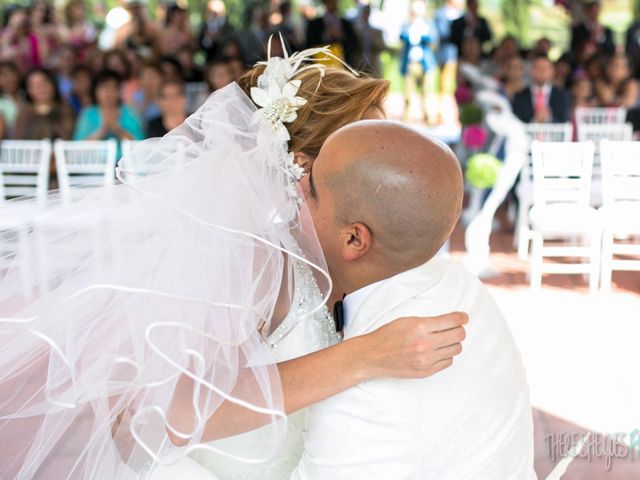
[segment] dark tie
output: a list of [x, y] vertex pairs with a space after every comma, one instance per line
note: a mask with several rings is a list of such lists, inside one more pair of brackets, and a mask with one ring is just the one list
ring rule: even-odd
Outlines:
[[334, 304], [333, 311], [333, 315], [337, 333], [342, 332], [344, 326], [343, 307], [343, 302], [340, 300]]

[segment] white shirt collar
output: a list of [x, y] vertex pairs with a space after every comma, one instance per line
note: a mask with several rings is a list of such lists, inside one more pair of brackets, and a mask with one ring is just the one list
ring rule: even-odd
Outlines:
[[344, 328], [351, 323], [361, 306], [370, 295], [375, 290], [388, 279], [384, 279], [365, 286], [351, 293], [344, 297], [342, 306], [343, 308], [343, 314]]

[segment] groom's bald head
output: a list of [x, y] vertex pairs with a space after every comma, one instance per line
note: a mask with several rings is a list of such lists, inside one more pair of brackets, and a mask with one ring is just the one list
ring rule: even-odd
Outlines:
[[458, 160], [447, 146], [398, 123], [383, 121], [361, 121], [340, 129], [327, 140], [313, 166], [310, 180], [317, 194], [308, 201], [328, 263], [334, 275], [339, 276], [343, 273], [336, 270], [354, 269], [357, 277], [379, 275], [383, 278], [417, 266], [432, 258], [450, 235], [460, 215], [463, 194], [461, 169]]

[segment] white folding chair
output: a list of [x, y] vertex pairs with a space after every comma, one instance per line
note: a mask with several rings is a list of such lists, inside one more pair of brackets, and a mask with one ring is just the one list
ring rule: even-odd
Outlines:
[[[640, 142], [627, 141], [623, 142], [617, 142], [604, 139], [601, 143], [601, 160], [602, 172], [603, 204], [599, 211], [603, 228], [601, 272], [601, 289], [608, 290], [611, 286], [612, 270], [640, 270], [640, 259], [617, 259], [613, 256], [640, 256]], [[618, 243], [621, 239], [625, 243]]]
[[65, 201], [69, 201], [73, 195], [73, 189], [87, 187], [112, 186], [115, 182], [115, 169], [117, 146], [116, 139], [108, 140], [82, 141], [71, 141], [55, 140], [54, 147], [59, 187], [61, 198]]
[[[34, 260], [30, 255], [27, 247], [32, 226], [32, 220], [39, 207], [44, 205], [47, 195], [51, 156], [51, 141], [46, 140], [7, 140], [0, 142], [0, 270], [5, 270], [12, 266], [18, 268], [18, 276], [22, 286], [23, 295], [27, 297], [31, 295], [32, 278], [35, 272], [32, 266]], [[22, 198], [36, 198], [36, 204], [18, 201]], [[10, 203], [5, 201], [12, 198], [16, 199]]]
[[631, 141], [633, 138], [633, 126], [629, 123], [610, 123], [608, 124], [587, 124], [578, 126], [578, 141], [593, 141], [595, 145], [595, 149], [594, 162], [592, 174], [591, 199], [592, 205], [597, 206], [602, 205], [602, 178], [600, 158], [600, 144], [601, 140], [606, 139], [616, 141]]
[[633, 134], [633, 126], [629, 123], [622, 122], [620, 123], [596, 124], [589, 124], [579, 125], [577, 128], [577, 137], [578, 141], [592, 141], [597, 145], [603, 139], [607, 139], [617, 141], [628, 141], [632, 140]]
[[581, 125], [594, 124], [624, 123], [626, 118], [626, 109], [617, 107], [609, 108], [594, 108], [578, 107], [575, 112], [576, 122], [579, 131]]
[[[514, 246], [517, 246], [518, 257], [523, 260], [527, 258], [529, 250], [529, 244], [531, 239], [530, 232], [529, 211], [533, 203], [533, 176], [530, 151], [526, 162], [521, 171], [519, 180], [516, 190], [516, 195], [518, 199], [518, 212], [516, 220], [514, 239]], [[534, 141], [549, 142], [568, 142], [572, 140], [573, 132], [573, 127], [571, 123], [533, 123], [525, 125], [525, 132], [530, 142]]]
[[[590, 189], [594, 150], [593, 142], [544, 142], [534, 141], [531, 146], [533, 165], [534, 189], [534, 205], [530, 211], [532, 246], [530, 281], [533, 288], [540, 288], [543, 273], [589, 274], [589, 283], [591, 290], [597, 289], [598, 281], [600, 242], [600, 230], [597, 211], [590, 206]], [[544, 263], [544, 257], [576, 257], [587, 258], [589, 262], [579, 263]], [[556, 239], [563, 243], [546, 247], [545, 242]], [[584, 241], [577, 245], [575, 239], [588, 241], [588, 246], [584, 246]]]
[[0, 202], [10, 198], [25, 196], [34, 196], [43, 202], [46, 197], [48, 187], [51, 155], [51, 141], [46, 140], [5, 140], [0, 142], [0, 167], [2, 171], [2, 179], [3, 193], [0, 197]]

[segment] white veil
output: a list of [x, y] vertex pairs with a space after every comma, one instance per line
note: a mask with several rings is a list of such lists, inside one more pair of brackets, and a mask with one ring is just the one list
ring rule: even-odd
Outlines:
[[[277, 304], [290, 306], [293, 295], [293, 263], [303, 261], [312, 267], [325, 300], [309, 307], [309, 315], [324, 305], [331, 285], [307, 210], [295, 199], [283, 162], [290, 161], [283, 138], [256, 116], [257, 108], [235, 83], [211, 95], [200, 109], [164, 138], [145, 141], [118, 163], [118, 186], [83, 192], [72, 202], [53, 196], [32, 218], [28, 244], [16, 254], [9, 269], [0, 271], [0, 479], [111, 479], [138, 478], [149, 463], [170, 463], [196, 449], [213, 448], [202, 440], [205, 422], [226, 401], [232, 402], [272, 427], [262, 447], [220, 453], [249, 462], [266, 461], [277, 453], [286, 429], [281, 388], [272, 353], [262, 338], [275, 328], [271, 321]], [[187, 432], [173, 423], [170, 409], [179, 379], [189, 377], [195, 385], [191, 394], [196, 418]], [[186, 447], [171, 447], [166, 431], [184, 439]], [[30, 265], [39, 273], [30, 277], [26, 291], [22, 265]], [[127, 406], [133, 415], [129, 423], [114, 422]], [[21, 261], [28, 254], [30, 262]]]

